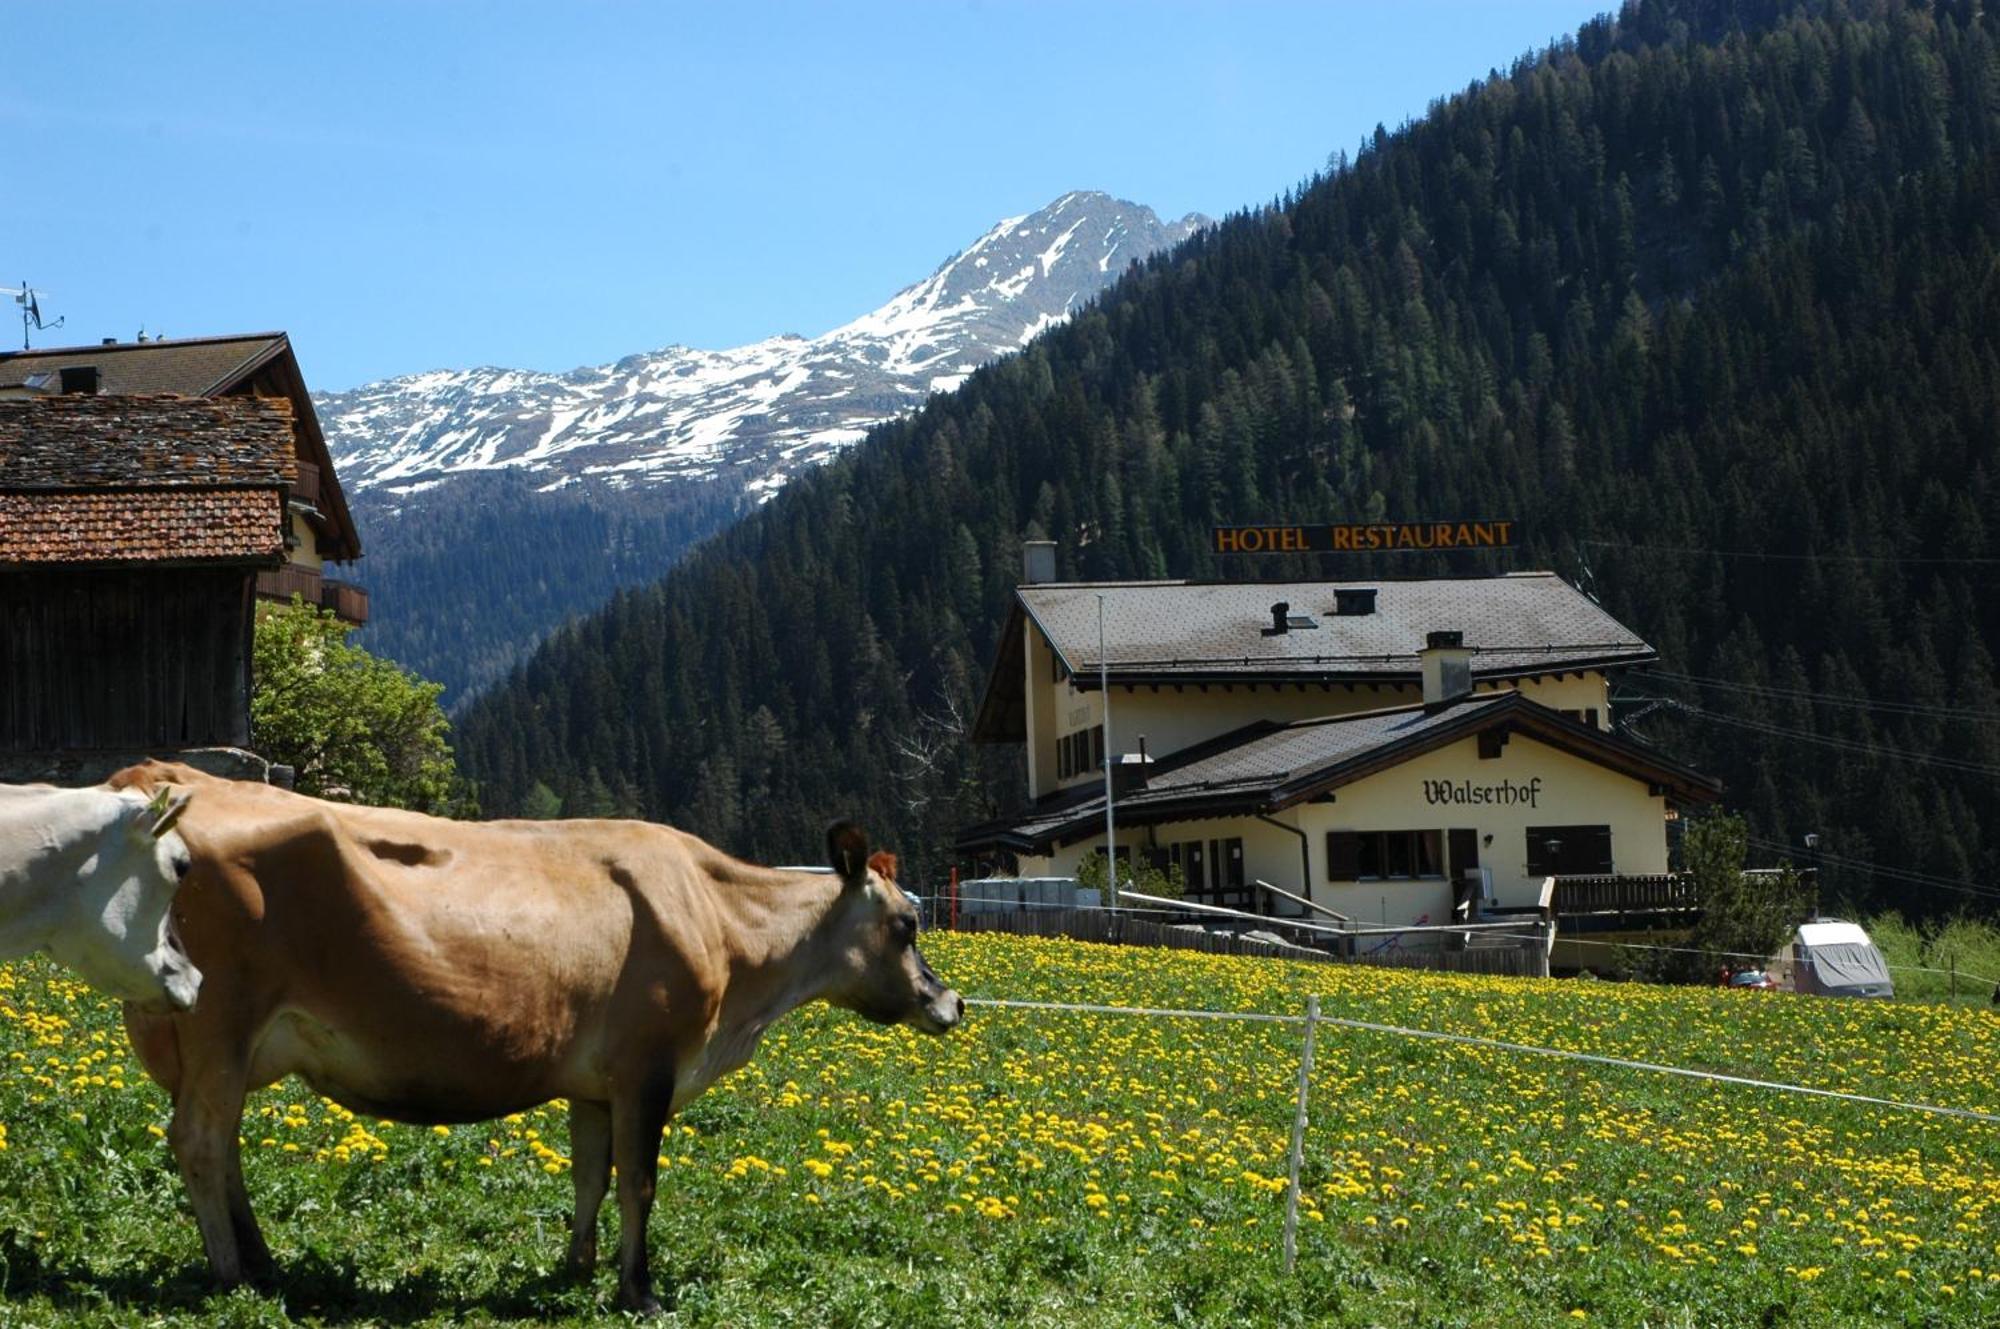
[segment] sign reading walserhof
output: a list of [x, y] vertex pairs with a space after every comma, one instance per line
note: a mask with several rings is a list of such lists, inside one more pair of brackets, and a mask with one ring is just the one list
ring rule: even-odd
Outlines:
[[1325, 552], [1395, 552], [1505, 548], [1513, 545], [1516, 523], [1509, 518], [1471, 521], [1445, 521], [1221, 526], [1212, 528], [1212, 551], [1219, 554], [1265, 554]]

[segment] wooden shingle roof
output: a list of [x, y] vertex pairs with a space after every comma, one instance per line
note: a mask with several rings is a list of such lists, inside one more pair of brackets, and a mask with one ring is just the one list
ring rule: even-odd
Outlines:
[[38, 398], [0, 399], [0, 491], [125, 487], [254, 485], [269, 488], [293, 483], [297, 470], [292, 438], [293, 412], [287, 399], [254, 397], [102, 396], [75, 394]]
[[0, 401], [57, 393], [64, 369], [95, 369], [99, 395], [150, 395], [168, 393], [194, 397], [250, 396], [285, 397], [292, 402], [294, 438], [300, 460], [319, 468], [316, 506], [307, 510], [307, 518], [319, 535], [321, 555], [337, 562], [358, 559], [364, 552], [289, 337], [281, 331], [238, 335], [0, 352]]
[[285, 558], [285, 490], [297, 474], [290, 402], [282, 398], [143, 396], [73, 396], [0, 398], [0, 566], [102, 566], [232, 562], [278, 564]]

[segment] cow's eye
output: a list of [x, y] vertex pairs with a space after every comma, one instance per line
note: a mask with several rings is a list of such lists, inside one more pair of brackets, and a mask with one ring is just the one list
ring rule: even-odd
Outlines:
[[181, 855], [174, 858], [172, 866], [177, 879], [184, 878], [190, 872], [192, 864], [191, 856]]
[[896, 915], [891, 922], [892, 930], [899, 942], [906, 945], [913, 942], [917, 931], [917, 922], [913, 915]]

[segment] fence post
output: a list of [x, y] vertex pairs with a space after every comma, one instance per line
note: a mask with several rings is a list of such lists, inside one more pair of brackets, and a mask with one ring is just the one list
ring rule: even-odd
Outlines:
[[949, 881], [949, 928], [953, 931], [958, 930], [959, 878], [958, 869], [955, 864], [951, 869]]
[[1304, 1133], [1306, 1127], [1310, 1075], [1313, 1059], [1316, 1025], [1319, 1014], [1318, 995], [1308, 995], [1305, 1023], [1305, 1031], [1296, 1110], [1291, 1140], [1287, 1205], [1283, 1236], [1284, 1268], [1289, 1275], [1295, 1265], [1300, 1176]]

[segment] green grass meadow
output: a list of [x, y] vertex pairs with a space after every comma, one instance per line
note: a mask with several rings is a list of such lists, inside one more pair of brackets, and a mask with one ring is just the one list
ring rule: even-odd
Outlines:
[[[751, 1065], [689, 1108], [665, 1136], [651, 1248], [669, 1323], [688, 1325], [1655, 1325], [1985, 1325], [2000, 1323], [2000, 1126], [1363, 1031], [1323, 1027], [1318, 1040], [1296, 1272], [1281, 1268], [1286, 1158], [1300, 1052], [1297, 1026], [975, 1008], [959, 1033], [937, 1041], [816, 1006], [781, 1022]], [[213, 1294], [163, 1133], [170, 1105], [129, 1054], [113, 1006], [40, 961], [0, 970], [0, 1325], [424, 1325], [618, 1322], [611, 1269], [581, 1287], [557, 1278], [571, 1208], [564, 1113], [554, 1106], [496, 1122], [440, 1130], [357, 1118], [291, 1082], [255, 1096], [242, 1131], [251, 1197], [284, 1273], [277, 1291]], [[1296, 1013], [1315, 991], [1326, 1013], [1724, 1071], [1872, 1095], [2000, 1113], [2000, 1016], [1969, 1006], [1839, 1002], [1777, 994], [1382, 971], [994, 936], [941, 936], [926, 941], [932, 964], [970, 996]], [[613, 1250], [616, 1206], [606, 1205], [601, 1239]]]

